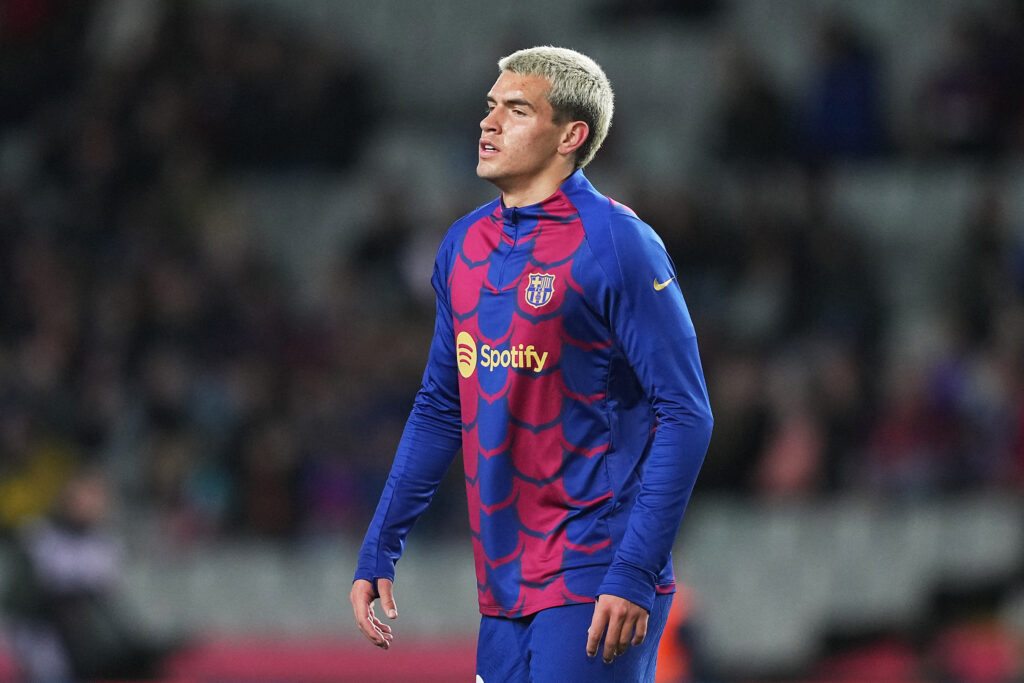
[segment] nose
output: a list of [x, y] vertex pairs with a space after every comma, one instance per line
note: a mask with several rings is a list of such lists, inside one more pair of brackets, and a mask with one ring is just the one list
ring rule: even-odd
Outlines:
[[489, 132], [497, 131], [499, 128], [496, 115], [496, 109], [491, 109], [481, 121], [480, 124], [482, 131]]

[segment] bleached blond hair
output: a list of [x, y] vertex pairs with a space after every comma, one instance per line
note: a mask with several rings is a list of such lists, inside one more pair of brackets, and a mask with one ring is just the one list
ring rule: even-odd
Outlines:
[[538, 46], [517, 51], [499, 60], [498, 65], [501, 72], [507, 71], [520, 75], [533, 75], [545, 77], [551, 85], [546, 97], [553, 109], [555, 122], [582, 121], [589, 126], [589, 136], [575, 153], [575, 169], [583, 168], [591, 161], [608, 133], [614, 108], [614, 98], [610, 82], [601, 67], [592, 59], [571, 49], [549, 46]]

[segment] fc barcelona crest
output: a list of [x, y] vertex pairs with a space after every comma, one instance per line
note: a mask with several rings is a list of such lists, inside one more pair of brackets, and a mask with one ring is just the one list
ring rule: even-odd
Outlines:
[[526, 303], [535, 308], [539, 308], [550, 302], [554, 292], [554, 284], [556, 275], [547, 273], [529, 273], [529, 283], [524, 292], [524, 296]]

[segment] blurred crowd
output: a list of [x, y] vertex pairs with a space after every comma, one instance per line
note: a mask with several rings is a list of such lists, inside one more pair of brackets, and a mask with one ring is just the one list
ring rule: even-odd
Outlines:
[[218, 186], [226, 176], [249, 169], [346, 168], [373, 123], [374, 94], [363, 69], [351, 60], [277, 24], [243, 12], [197, 12], [185, 3], [133, 3], [121, 9], [157, 9], [145, 46], [127, 45], [120, 52], [96, 43], [95, 18], [103, 2], [0, 2], [0, 135], [6, 142], [0, 209], [0, 525], [6, 531], [49, 508], [66, 476], [80, 463], [102, 464], [130, 506], [155, 517], [170, 541], [236, 531], [277, 538], [291, 538], [321, 514], [336, 526], [362, 513], [368, 454], [381, 451], [360, 412], [372, 413], [361, 359], [372, 355], [374, 324], [353, 326], [343, 303], [323, 302], [324, 310], [302, 311], [292, 305], [287, 282], [223, 198]]
[[[359, 53], [319, 42], [278, 16], [188, 3], [1, 0], [0, 16], [0, 529], [7, 531], [50, 508], [68, 474], [82, 464], [101, 467], [133, 517], [150, 519], [171, 545], [237, 535], [296, 541], [323, 533], [361, 533], [378, 495], [418, 382], [432, 330], [433, 310], [406, 283], [407, 247], [420, 229], [384, 189], [370, 225], [337, 227], [357, 235], [335, 254], [331, 280], [313, 301], [299, 301], [292, 281], [221, 190], [227, 179], [255, 170], [352, 172], [387, 100]], [[697, 325], [717, 429], [698, 487], [775, 498], [852, 491], [901, 496], [970, 489], [1020, 489], [1024, 484], [1024, 229], [1009, 222], [1000, 169], [1024, 158], [1024, 8], [1010, 1], [995, 15], [957, 15], [925, 81], [906, 85], [913, 125], [893, 125], [882, 86], [887, 67], [863, 32], [838, 16], [821, 22], [812, 79], [796, 97], [774, 84], [751, 52], [735, 45], [718, 55], [725, 82], [707, 136], [706, 163], [739, 183], [738, 202], [694, 187], [638, 188], [624, 200], [664, 235]], [[963, 216], [963, 238], [934, 293], [943, 323], [937, 351], [917, 358], [892, 350], [893, 318], [875, 244], [831, 203], [831, 169], [841, 163], [883, 163], [894, 158], [971, 160], [988, 168], [971, 215]], [[441, 533], [464, 525], [458, 467], [424, 526]], [[103, 12], [112, 7], [148, 14], [145, 40], [126, 40]], [[728, 10], [723, 2], [706, 4], [703, 23]], [[777, 178], [785, 176], [793, 195], [779, 202]]]

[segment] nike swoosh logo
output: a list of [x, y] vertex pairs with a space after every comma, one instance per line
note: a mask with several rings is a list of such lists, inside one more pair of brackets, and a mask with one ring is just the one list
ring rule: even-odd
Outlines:
[[675, 278], [675, 276], [666, 281], [662, 283], [658, 282], [657, 278], [654, 279], [653, 284], [655, 291], [661, 291], [667, 287]]

